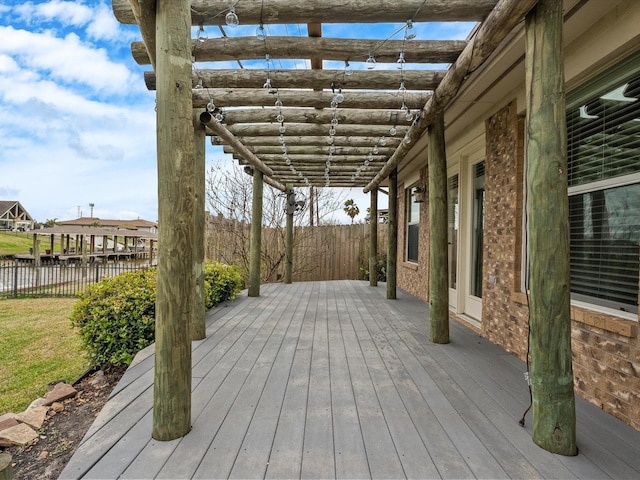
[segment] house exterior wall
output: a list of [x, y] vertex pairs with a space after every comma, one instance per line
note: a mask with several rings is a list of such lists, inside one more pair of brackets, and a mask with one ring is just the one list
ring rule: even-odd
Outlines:
[[[458, 121], [447, 138], [448, 169], [462, 175], [465, 168], [464, 157], [458, 153], [477, 141], [479, 128], [484, 132], [483, 138], [485, 169], [485, 197], [483, 251], [482, 313], [478, 323], [470, 323], [464, 312], [464, 305], [452, 305], [451, 316], [467, 324], [495, 343], [524, 360], [527, 354], [528, 316], [527, 296], [525, 292], [526, 260], [523, 245], [526, 241], [525, 208], [526, 199], [525, 174], [524, 75], [506, 87], [501, 84], [502, 97], [488, 87], [477, 89], [495, 100], [487, 103], [484, 114], [465, 117], [460, 115], [445, 117], [449, 125]], [[617, 314], [609, 309], [571, 302], [573, 366], [576, 393], [640, 431], [640, 344], [637, 314]], [[593, 4], [593, 9], [610, 9], [592, 23], [585, 23], [582, 33], [572, 26], [571, 39], [565, 47], [565, 73], [568, 90], [579, 87], [619, 61], [640, 50], [640, 3], [629, 1], [612, 2], [610, 6], [592, 1], [574, 13], [574, 21], [580, 20]], [[424, 300], [428, 300], [428, 234], [423, 235], [427, 220], [421, 218], [419, 265], [403, 265], [404, 249], [399, 248], [398, 286]], [[399, 189], [400, 219], [404, 218], [404, 189]], [[469, 203], [460, 201], [460, 219], [468, 215]], [[464, 263], [467, 246], [461, 243], [458, 260]], [[504, 73], [505, 79], [521, 68], [515, 65]], [[401, 227], [398, 246], [404, 246], [404, 232]], [[492, 79], [487, 84], [500, 85], [499, 81]], [[401, 182], [412, 173], [404, 172]]]
[[428, 285], [429, 279], [428, 275], [429, 265], [428, 199], [420, 205], [418, 264], [406, 261], [407, 241], [407, 189], [417, 182], [425, 186], [428, 181], [426, 167], [422, 167], [419, 173], [419, 177], [411, 181], [398, 184], [398, 231], [397, 286], [428, 303]]

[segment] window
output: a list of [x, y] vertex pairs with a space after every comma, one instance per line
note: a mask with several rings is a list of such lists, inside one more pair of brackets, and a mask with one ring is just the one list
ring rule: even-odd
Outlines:
[[406, 206], [407, 239], [406, 260], [409, 262], [418, 263], [419, 233], [420, 203], [416, 201], [416, 194], [417, 186], [413, 186], [406, 190]]
[[567, 114], [571, 288], [573, 299], [629, 312], [638, 312], [638, 291], [640, 218], [640, 74], [619, 66], [599, 81], [592, 84], [590, 89], [581, 89], [586, 93], [569, 98]]
[[457, 263], [459, 228], [459, 179], [457, 174], [448, 178], [448, 254], [449, 288], [453, 289], [457, 289]]

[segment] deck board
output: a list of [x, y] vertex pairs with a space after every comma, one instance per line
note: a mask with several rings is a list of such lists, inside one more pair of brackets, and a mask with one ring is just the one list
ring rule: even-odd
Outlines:
[[260, 298], [248, 298], [244, 293], [236, 300], [207, 314], [207, 338], [193, 343], [192, 432], [180, 439], [162, 443], [151, 438], [154, 354], [152, 345], [137, 356], [59, 478], [510, 478], [640, 478], [640, 434], [582, 399], [577, 399], [578, 457], [555, 456], [537, 447], [531, 440], [530, 413], [524, 429], [517, 423], [529, 403], [528, 389], [523, 378], [524, 363], [458, 323], [451, 322], [451, 345], [432, 345], [428, 340], [428, 305], [400, 291], [397, 300], [385, 300], [385, 286], [371, 287], [365, 282], [343, 281], [263, 285]]

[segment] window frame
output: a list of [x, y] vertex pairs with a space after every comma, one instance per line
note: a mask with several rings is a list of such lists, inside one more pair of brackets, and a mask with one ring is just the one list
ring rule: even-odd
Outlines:
[[[415, 201], [416, 190], [418, 187], [418, 182], [405, 189], [405, 198], [406, 202], [405, 215], [405, 230], [406, 236], [404, 258], [407, 263], [415, 264], [419, 264], [419, 257], [420, 249], [419, 243], [420, 231], [419, 224], [420, 226], [421, 203]], [[415, 238], [416, 243], [415, 248], [415, 259], [410, 258], [410, 231], [411, 227], [416, 227]], [[413, 204], [417, 206], [416, 218], [414, 219], [412, 215], [412, 208]]]

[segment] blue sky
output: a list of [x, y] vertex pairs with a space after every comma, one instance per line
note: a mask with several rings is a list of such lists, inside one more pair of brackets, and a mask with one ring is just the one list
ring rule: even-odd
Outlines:
[[[137, 65], [130, 55], [130, 43], [140, 39], [138, 27], [119, 24], [113, 15], [110, 0], [44, 1], [27, 2], [0, 0], [0, 200], [18, 200], [37, 221], [75, 219], [80, 211], [85, 217], [90, 215], [90, 203], [94, 204], [94, 217], [157, 220], [157, 196], [154, 92], [147, 91], [143, 79], [144, 67]], [[367, 35], [352, 26], [323, 25], [323, 36], [361, 36], [365, 38], [387, 38], [400, 25], [379, 25]], [[471, 27], [468, 23], [430, 26], [430, 34], [421, 38], [465, 38]], [[306, 26], [269, 26], [269, 34], [306, 35]], [[208, 166], [215, 162], [230, 163], [230, 158], [208, 144], [207, 157]], [[362, 212], [368, 205], [368, 197], [357, 188], [345, 194], [355, 199]], [[229, 36], [254, 35], [256, 26], [242, 26], [227, 30]], [[208, 37], [221, 36], [217, 27], [205, 27]], [[351, 221], [346, 215], [338, 213], [334, 220], [346, 223]], [[426, 25], [416, 25], [420, 36]], [[337, 68], [330, 62], [325, 62], [327, 68]], [[305, 68], [299, 60], [296, 68]], [[256, 61], [257, 68], [265, 67]], [[352, 68], [363, 68], [355, 63]]]

